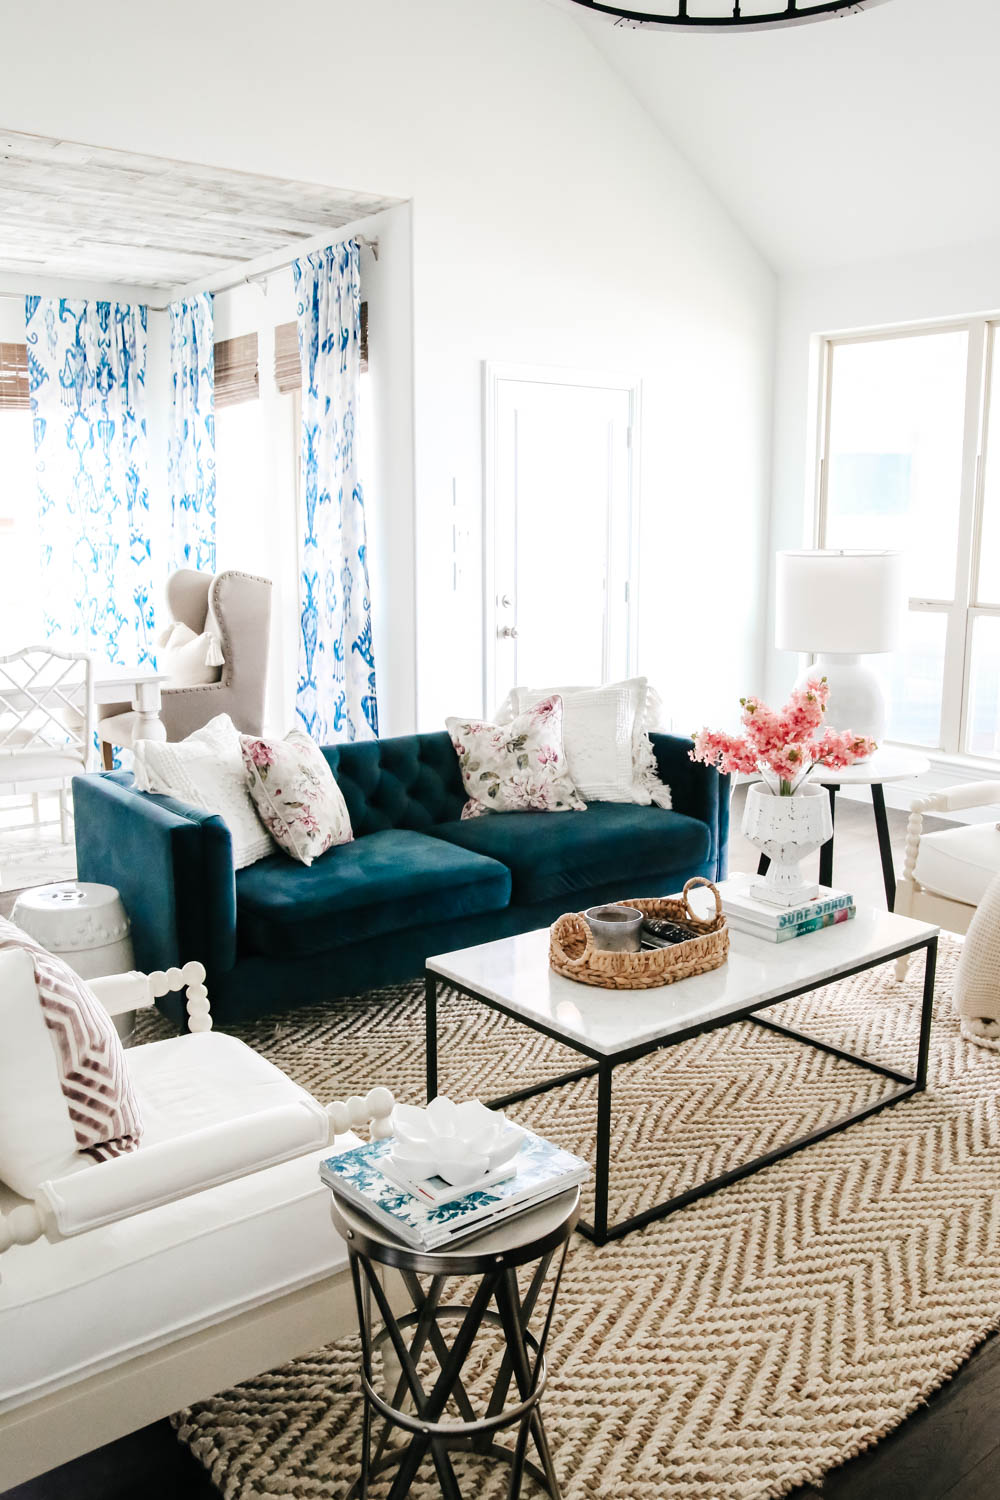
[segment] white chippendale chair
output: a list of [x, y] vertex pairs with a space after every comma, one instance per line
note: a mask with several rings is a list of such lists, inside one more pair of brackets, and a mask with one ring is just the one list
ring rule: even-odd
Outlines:
[[[991, 821], [960, 825], [931, 833], [923, 831], [923, 818], [927, 815], [946, 816], [954, 812], [1000, 804], [1000, 780], [970, 783], [921, 797], [912, 803], [907, 831], [903, 873], [897, 885], [895, 912], [934, 923], [954, 933], [965, 933], [989, 884], [1000, 871], [1000, 827]], [[904, 958], [897, 961], [897, 978], [904, 978], [908, 961]]]
[[61, 842], [69, 842], [67, 786], [73, 776], [89, 769], [93, 750], [94, 717], [93, 696], [93, 660], [85, 653], [59, 651], [46, 646], [30, 646], [0, 658], [0, 792], [31, 792], [37, 821], [37, 792], [44, 783], [58, 785]]
[[[190, 1033], [130, 1048], [125, 1058], [143, 1121], [142, 1143], [133, 1153], [64, 1171], [17, 1194], [0, 1183], [0, 1492], [175, 1411], [355, 1330], [346, 1251], [329, 1218], [329, 1192], [317, 1174], [324, 1156], [360, 1143], [350, 1125], [387, 1136], [394, 1100], [385, 1088], [324, 1107], [271, 1063], [236, 1039], [213, 1031], [202, 965], [191, 963], [162, 973], [116, 975], [87, 982], [111, 1015], [152, 1004], [157, 997], [186, 986]], [[20, 1020], [41, 1027], [31, 954], [14, 947], [0, 951], [0, 1029], [8, 1046]]]

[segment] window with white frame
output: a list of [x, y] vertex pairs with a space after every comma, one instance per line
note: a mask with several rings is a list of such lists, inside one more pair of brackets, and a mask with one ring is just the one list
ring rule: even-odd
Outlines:
[[891, 548], [903, 551], [909, 604], [903, 640], [884, 668], [890, 705], [889, 735], [892, 740], [946, 753], [1000, 759], [1000, 322], [977, 318], [954, 324], [831, 338], [824, 341], [818, 475], [817, 544], [826, 547]]

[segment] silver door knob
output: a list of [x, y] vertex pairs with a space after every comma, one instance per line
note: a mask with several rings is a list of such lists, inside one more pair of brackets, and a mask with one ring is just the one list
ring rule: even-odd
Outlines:
[[511, 608], [513, 602], [511, 598], [508, 594], [505, 593], [498, 597], [498, 603], [502, 608], [507, 609]]
[[517, 626], [505, 625], [497, 628], [497, 634], [499, 638], [515, 639], [519, 636]]

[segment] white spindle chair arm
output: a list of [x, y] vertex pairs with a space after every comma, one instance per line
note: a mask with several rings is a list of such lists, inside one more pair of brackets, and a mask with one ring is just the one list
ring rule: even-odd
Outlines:
[[148, 976], [138, 971], [116, 974], [88, 979], [87, 984], [109, 1015], [114, 1016], [152, 1006], [155, 1001], [149, 987]]
[[902, 877], [903, 881], [912, 881], [918, 855], [924, 814], [942, 814], [1000, 803], [1000, 780], [985, 780], [962, 784], [920, 797], [911, 804], [904, 851], [904, 865]]
[[[350, 1096], [347, 1101], [334, 1101], [325, 1107], [330, 1123], [330, 1141], [352, 1129], [368, 1128], [371, 1139], [386, 1139], [392, 1134], [391, 1118], [395, 1103], [392, 1091], [377, 1085], [364, 1096]], [[48, 1220], [35, 1202], [20, 1204], [5, 1215], [0, 1212], [0, 1254], [14, 1245], [28, 1245], [49, 1233]], [[149, 980], [162, 980], [181, 971], [173, 970], [148, 976]], [[186, 971], [190, 966], [201, 970], [201, 965], [184, 965]], [[60, 1238], [53, 1228], [52, 1237]]]
[[366, 1096], [351, 1096], [345, 1101], [334, 1101], [325, 1107], [331, 1122], [331, 1140], [351, 1129], [368, 1127], [371, 1140], [388, 1138], [392, 1133], [391, 1117], [395, 1102], [394, 1097], [389, 1089], [379, 1086], [371, 1089]]

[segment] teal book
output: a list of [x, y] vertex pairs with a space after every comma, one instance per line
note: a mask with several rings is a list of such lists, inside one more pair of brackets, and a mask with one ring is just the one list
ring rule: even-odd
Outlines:
[[529, 1132], [516, 1157], [517, 1173], [487, 1189], [479, 1189], [435, 1208], [389, 1180], [379, 1169], [380, 1162], [390, 1156], [395, 1146], [394, 1138], [369, 1142], [321, 1162], [320, 1177], [355, 1207], [413, 1247], [429, 1251], [446, 1247], [473, 1233], [484, 1232], [512, 1214], [534, 1206], [583, 1181], [590, 1169], [582, 1159]]

